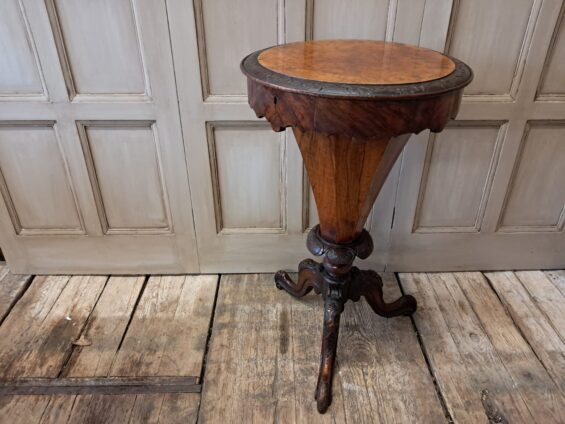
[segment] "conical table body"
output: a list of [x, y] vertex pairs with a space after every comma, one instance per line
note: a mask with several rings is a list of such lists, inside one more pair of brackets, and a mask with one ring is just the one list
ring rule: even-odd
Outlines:
[[301, 152], [315, 199], [318, 211], [320, 231], [323, 238], [336, 243], [349, 243], [360, 235], [372, 207], [389, 173], [407, 141], [409, 136], [402, 136], [392, 140], [387, 138], [367, 140], [354, 139], [345, 135], [328, 135], [311, 131], [306, 132], [294, 127], [294, 134]]

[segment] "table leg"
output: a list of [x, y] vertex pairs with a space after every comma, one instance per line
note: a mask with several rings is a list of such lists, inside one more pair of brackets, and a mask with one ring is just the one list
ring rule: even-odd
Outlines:
[[343, 299], [342, 294], [334, 294], [326, 293], [325, 297], [324, 314], [323, 331], [319, 373], [317, 386], [315, 396], [317, 403], [317, 408], [320, 413], [326, 412], [332, 400], [332, 385], [334, 366], [336, 357], [340, 322], [340, 316], [343, 311], [345, 299]]
[[278, 289], [283, 289], [293, 296], [299, 298], [307, 294], [313, 289], [314, 289], [317, 294], [320, 294], [322, 289], [322, 265], [310, 259], [304, 259], [299, 265], [299, 280], [295, 283], [285, 271], [278, 271], [275, 275], [275, 284]]
[[379, 315], [385, 317], [392, 317], [404, 315], [411, 315], [416, 311], [417, 307], [416, 299], [410, 295], [403, 295], [395, 301], [391, 303], [385, 303], [382, 289], [383, 285], [382, 280], [376, 272], [371, 270], [360, 270], [355, 267], [351, 270], [352, 278], [349, 298], [353, 301], [358, 301], [360, 296], [363, 296], [374, 312]]
[[298, 282], [294, 283], [286, 272], [280, 271], [275, 274], [275, 283], [279, 289], [283, 289], [295, 297], [301, 297], [313, 290], [324, 297], [324, 314], [322, 343], [319, 374], [315, 397], [317, 402], [317, 408], [320, 413], [326, 412], [332, 400], [332, 382], [336, 357], [341, 313], [347, 300], [358, 301], [364, 296], [374, 312], [385, 317], [391, 317], [411, 314], [417, 309], [416, 301], [411, 295], [405, 295], [391, 303], [385, 303], [383, 298], [382, 281], [375, 271], [362, 271], [352, 265], [355, 257], [366, 258], [371, 252], [373, 247], [370, 235], [364, 230], [354, 242], [341, 244], [327, 241], [321, 236], [319, 226], [315, 226], [308, 236], [308, 249], [315, 255], [325, 257], [322, 264], [309, 259], [303, 260], [299, 266]]

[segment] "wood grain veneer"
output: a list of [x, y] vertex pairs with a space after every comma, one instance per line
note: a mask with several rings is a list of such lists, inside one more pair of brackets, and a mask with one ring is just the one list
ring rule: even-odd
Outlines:
[[432, 50], [404, 44], [367, 40], [321, 40], [286, 44], [265, 50], [258, 57], [259, 63], [269, 70], [292, 77], [334, 83], [361, 84], [399, 84], [423, 82], [442, 78], [452, 73], [455, 69], [455, 63], [448, 57]]

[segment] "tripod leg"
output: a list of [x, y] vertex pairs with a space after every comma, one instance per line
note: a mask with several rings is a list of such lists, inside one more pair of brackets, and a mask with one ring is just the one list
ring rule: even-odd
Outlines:
[[324, 314], [322, 345], [319, 374], [315, 397], [317, 401], [317, 408], [320, 413], [326, 412], [332, 400], [332, 383], [338, 340], [340, 320], [340, 316], [344, 307], [342, 299], [333, 298], [328, 294], [325, 299]]
[[321, 291], [322, 285], [321, 264], [318, 263], [310, 259], [304, 259], [299, 265], [299, 274], [298, 281], [295, 283], [287, 273], [283, 271], [278, 271], [275, 275], [275, 283], [278, 289], [283, 289], [294, 297], [302, 297], [307, 294], [313, 289], [319, 294]]
[[359, 296], [364, 296], [367, 302], [376, 314], [385, 317], [393, 317], [403, 315], [411, 315], [416, 311], [417, 305], [416, 299], [410, 295], [404, 295], [393, 302], [387, 303], [383, 300], [382, 280], [376, 272], [369, 270], [364, 271], [356, 270], [353, 276], [351, 289], [352, 293], [352, 299], [358, 300]]

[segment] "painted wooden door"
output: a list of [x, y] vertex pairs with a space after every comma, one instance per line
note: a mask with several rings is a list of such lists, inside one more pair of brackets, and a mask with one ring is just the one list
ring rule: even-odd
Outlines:
[[186, 165], [184, 156], [165, 1], [147, 0], [1, 0], [0, 5], [0, 236], [0, 244], [14, 272], [72, 272], [91, 273], [186, 272], [198, 270]]
[[290, 132], [274, 134], [264, 120], [257, 119], [247, 104], [245, 81], [238, 67], [242, 57], [254, 50], [279, 43], [308, 39], [363, 38], [395, 40], [446, 51], [470, 63], [477, 77], [467, 91], [458, 120], [439, 135], [421, 134], [412, 138], [381, 192], [367, 225], [375, 241], [375, 252], [362, 266], [400, 270], [429, 270], [555, 267], [565, 264], [564, 208], [565, 152], [565, 35], [562, 0], [285, 0], [4, 0], [0, 2], [0, 244], [13, 270], [21, 272], [232, 272], [292, 269], [306, 254], [305, 235], [318, 219], [298, 150]]
[[565, 261], [565, 41], [564, 5], [561, 0], [459, 0], [454, 2], [449, 30], [440, 48], [470, 64], [475, 71], [475, 80], [466, 90], [458, 119], [439, 135], [422, 134], [411, 139], [405, 151], [397, 192], [394, 223], [387, 268], [393, 270], [518, 269], [564, 267]]
[[[307, 39], [352, 38], [385, 39], [424, 45], [437, 44], [436, 39], [443, 39], [449, 19], [451, 1], [425, 1], [367, 0], [352, 2], [337, 0], [194, 0], [194, 6], [185, 0], [170, 0], [168, 4], [181, 114], [185, 139], [200, 263], [202, 272], [272, 271], [280, 268], [293, 269], [308, 253], [305, 247], [306, 231], [318, 222], [315, 205], [292, 132], [274, 133], [266, 122], [256, 118], [247, 103], [246, 83], [238, 64], [244, 56], [258, 49], [277, 44]], [[375, 241], [375, 251], [365, 265], [384, 270], [392, 219], [398, 172], [397, 166], [381, 193], [367, 225]]]

